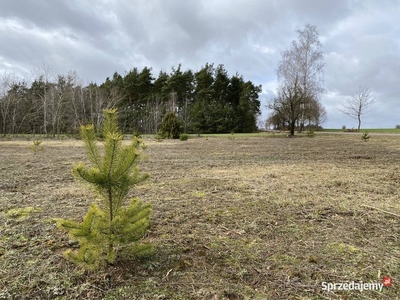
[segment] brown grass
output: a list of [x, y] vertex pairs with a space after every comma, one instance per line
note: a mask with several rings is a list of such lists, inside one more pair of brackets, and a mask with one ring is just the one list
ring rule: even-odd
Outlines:
[[[136, 188], [131, 194], [154, 205], [153, 224], [145, 239], [155, 244], [155, 255], [141, 261], [121, 261], [105, 270], [93, 273], [85, 272], [64, 259], [61, 252], [77, 245], [55, 227], [54, 218], [82, 218], [93, 199], [90, 191], [73, 180], [70, 169], [75, 162], [86, 160], [81, 141], [43, 141], [44, 151], [34, 156], [30, 149], [31, 142], [0, 140], [0, 299], [396, 299], [400, 293], [400, 251], [399, 242], [400, 218], [388, 213], [400, 214], [400, 136], [373, 136], [367, 144], [357, 135], [323, 135], [312, 138], [269, 138], [265, 137], [205, 138], [158, 142], [146, 139], [148, 160], [141, 162], [141, 169], [151, 174], [151, 179]], [[393, 285], [381, 291], [338, 291], [329, 293], [322, 290], [321, 282], [380, 282], [387, 275], [393, 279]], [[27, 207], [31, 207], [27, 216], [20, 217], [13, 210]]]

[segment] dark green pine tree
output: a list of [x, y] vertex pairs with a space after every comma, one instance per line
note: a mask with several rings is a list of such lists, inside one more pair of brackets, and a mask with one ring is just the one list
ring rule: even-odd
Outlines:
[[144, 147], [143, 142], [135, 137], [129, 145], [122, 145], [123, 136], [118, 127], [118, 115], [116, 109], [104, 110], [103, 134], [105, 138], [104, 145], [104, 154], [101, 154], [96, 144], [96, 137], [93, 125], [81, 126], [81, 133], [91, 166], [87, 167], [83, 163], [79, 163], [73, 170], [74, 177], [91, 185], [100, 198], [99, 204], [92, 204], [81, 222], [62, 219], [58, 220], [58, 227], [68, 232], [71, 238], [78, 241], [80, 246], [77, 251], [67, 250], [64, 255], [70, 260], [90, 269], [94, 269], [114, 262], [118, 254], [126, 255], [130, 258], [146, 254], [152, 251], [152, 244], [141, 244], [140, 242], [150, 224], [151, 205], [142, 203], [139, 199], [133, 198], [127, 206], [125, 202], [129, 191], [133, 186], [147, 178], [147, 174], [140, 174], [137, 165], [141, 156], [141, 151]]
[[212, 98], [214, 78], [213, 75], [215, 71], [214, 66], [207, 63], [202, 69], [194, 74], [195, 85], [194, 94], [195, 101], [192, 108], [191, 112], [194, 132], [199, 134], [202, 133], [215, 133], [211, 127], [214, 123], [213, 117], [209, 110], [210, 105]]
[[180, 121], [176, 116], [174, 112], [168, 112], [164, 117], [161, 126], [160, 132], [162, 136], [168, 139], [178, 139], [183, 127], [181, 122]]

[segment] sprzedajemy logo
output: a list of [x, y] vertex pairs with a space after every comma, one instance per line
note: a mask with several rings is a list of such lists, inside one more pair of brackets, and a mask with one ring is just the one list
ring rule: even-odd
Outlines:
[[370, 290], [374, 290], [382, 292], [384, 286], [385, 287], [389, 287], [392, 283], [392, 279], [388, 276], [387, 276], [383, 278], [382, 283], [374, 282], [365, 282], [361, 281], [357, 282], [354, 281], [337, 283], [326, 282], [322, 282], [322, 290], [325, 291], [361, 291], [359, 292]]

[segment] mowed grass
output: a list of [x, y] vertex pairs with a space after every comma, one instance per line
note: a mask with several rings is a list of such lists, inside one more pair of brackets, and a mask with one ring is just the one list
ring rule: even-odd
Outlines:
[[[82, 218], [91, 202], [96, 201], [91, 192], [73, 179], [70, 171], [73, 164], [79, 161], [87, 161], [81, 141], [43, 141], [44, 151], [34, 156], [30, 149], [31, 141], [0, 141], [0, 299], [400, 299], [400, 247], [399, 243], [400, 217], [400, 136], [372, 136], [369, 142], [363, 142], [359, 135], [318, 135], [314, 138], [278, 138], [236, 136], [232, 139], [227, 136], [190, 139], [185, 142], [170, 140], [159, 142], [147, 138], [146, 160], [141, 163], [141, 169], [151, 175], [150, 179], [133, 190], [131, 195], [153, 204], [152, 226], [145, 238], [156, 246], [153, 256], [137, 261], [119, 260], [115, 265], [93, 273], [84, 271], [63, 258], [62, 251], [78, 246], [55, 227], [54, 218]], [[381, 282], [384, 276], [390, 276], [394, 283], [381, 291], [322, 291], [322, 282]]]
[[[375, 128], [367, 129], [361, 128], [360, 131], [360, 133], [362, 133], [366, 131], [370, 133], [391, 133], [400, 134], [400, 128]], [[322, 133], [323, 132], [343, 132], [343, 130], [341, 129], [323, 129]]]

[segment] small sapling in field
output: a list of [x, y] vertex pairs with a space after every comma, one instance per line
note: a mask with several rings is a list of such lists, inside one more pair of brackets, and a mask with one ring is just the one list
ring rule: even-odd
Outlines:
[[368, 132], [366, 131], [365, 131], [362, 136], [362, 140], [365, 142], [367, 142], [370, 138], [370, 136]]
[[122, 145], [123, 136], [118, 127], [118, 119], [117, 110], [104, 110], [104, 123], [102, 135], [104, 136], [104, 154], [98, 149], [96, 134], [93, 125], [81, 126], [81, 134], [91, 166], [87, 167], [82, 163], [77, 164], [73, 169], [74, 177], [90, 185], [97, 194], [100, 201], [91, 205], [82, 222], [71, 220], [59, 219], [57, 223], [58, 227], [68, 232], [71, 238], [79, 242], [79, 250], [66, 250], [65, 255], [68, 259], [89, 269], [96, 269], [105, 265], [114, 263], [118, 255], [133, 258], [152, 252], [152, 245], [139, 243], [150, 224], [151, 205], [143, 203], [137, 198], [132, 198], [128, 204], [126, 199], [131, 188], [148, 177], [147, 173], [141, 175], [137, 166], [141, 156], [141, 150], [145, 149], [143, 142], [135, 136], [129, 145]]
[[307, 136], [311, 138], [315, 137], [315, 131], [314, 130], [310, 128], [309, 130], [308, 128], [307, 135]]
[[41, 146], [42, 142], [43, 141], [38, 140], [34, 140], [33, 143], [30, 148], [33, 153], [34, 158], [35, 157], [37, 153], [44, 150], [43, 146]]
[[164, 139], [163, 133], [160, 131], [154, 136], [154, 140], [156, 140], [158, 142], [162, 142]]
[[189, 135], [186, 133], [182, 133], [179, 135], [179, 139], [182, 141], [187, 141], [189, 139]]

